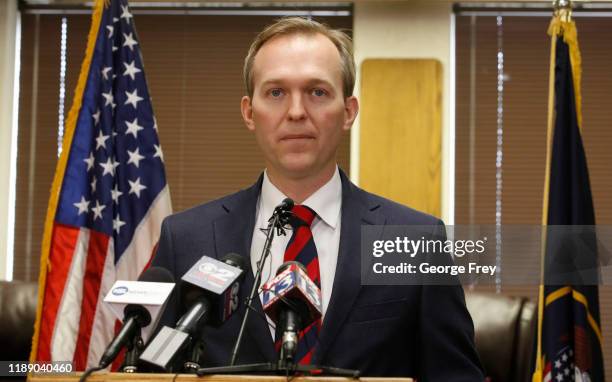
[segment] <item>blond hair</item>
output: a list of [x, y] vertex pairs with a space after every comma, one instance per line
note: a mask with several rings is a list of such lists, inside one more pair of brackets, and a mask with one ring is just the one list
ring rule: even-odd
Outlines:
[[284, 36], [296, 34], [321, 34], [328, 38], [336, 47], [340, 55], [344, 97], [350, 97], [353, 93], [355, 81], [355, 67], [352, 42], [350, 37], [341, 30], [332, 29], [327, 25], [313, 20], [300, 17], [288, 17], [277, 20], [275, 23], [268, 26], [256, 36], [250, 47], [244, 63], [243, 75], [248, 95], [252, 98], [254, 93], [253, 80], [253, 66], [256, 54], [266, 42], [277, 36]]

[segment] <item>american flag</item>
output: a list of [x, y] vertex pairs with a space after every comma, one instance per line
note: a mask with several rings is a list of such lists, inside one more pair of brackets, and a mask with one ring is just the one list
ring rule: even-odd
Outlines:
[[72, 108], [66, 124], [65, 149], [58, 163], [47, 216], [41, 263], [40, 297], [32, 355], [34, 361], [73, 361], [75, 370], [82, 370], [98, 363], [104, 349], [114, 336], [116, 317], [102, 301], [115, 280], [135, 280], [148, 264], [157, 243], [162, 219], [171, 213], [171, 203], [153, 109], [143, 70], [143, 64], [133, 18], [126, 0], [96, 0], [88, 46]]
[[572, 350], [569, 346], [560, 350], [552, 361], [547, 363], [544, 372], [544, 382], [558, 382], [583, 381], [582, 377], [582, 373], [579, 369], [575, 367], [573, 360], [574, 360], [574, 355]]

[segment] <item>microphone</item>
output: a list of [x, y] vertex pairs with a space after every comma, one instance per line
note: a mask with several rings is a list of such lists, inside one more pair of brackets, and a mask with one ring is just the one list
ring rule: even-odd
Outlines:
[[183, 282], [181, 286], [183, 306], [189, 309], [178, 322], [175, 329], [193, 334], [194, 330], [203, 322], [212, 325], [217, 326], [225, 322], [238, 307], [238, 299], [239, 283], [241, 279], [237, 282], [246, 267], [246, 260], [241, 256], [235, 253], [229, 253], [219, 261], [205, 256], [182, 277]]
[[[108, 367], [118, 355], [121, 349], [134, 339], [135, 336], [140, 336], [140, 330], [151, 323], [151, 315], [147, 309], [142, 304], [128, 304], [124, 309], [124, 315], [123, 326], [105, 350], [99, 362], [99, 367], [104, 368]], [[174, 279], [171, 273], [163, 267], [152, 267], [148, 269], [139, 277], [138, 282], [174, 283]], [[113, 288], [111, 292], [116, 294], [115, 289], [126, 288], [121, 290], [122, 293], [127, 293], [127, 287]]]
[[[218, 326], [227, 320], [238, 308], [239, 288], [246, 265], [244, 257], [234, 253], [229, 253], [223, 257], [221, 261], [205, 256], [200, 259], [182, 278], [181, 289], [182, 303], [187, 311], [178, 321], [174, 329], [164, 326], [143, 352], [140, 359], [167, 371], [172, 366], [178, 354], [190, 344], [200, 328], [205, 325]], [[185, 363], [185, 368], [192, 370], [198, 368], [197, 359], [192, 359]]]
[[275, 208], [274, 213], [276, 214], [278, 213], [291, 211], [294, 206], [294, 201], [290, 198], [286, 198], [276, 207]]
[[281, 336], [281, 345], [279, 360], [287, 364], [294, 363], [300, 331], [320, 318], [322, 310], [321, 301], [321, 292], [314, 282], [309, 278], [304, 265], [296, 261], [288, 261], [279, 267], [276, 277], [263, 286], [263, 310], [275, 324], [277, 329], [277, 337], [280, 330]]

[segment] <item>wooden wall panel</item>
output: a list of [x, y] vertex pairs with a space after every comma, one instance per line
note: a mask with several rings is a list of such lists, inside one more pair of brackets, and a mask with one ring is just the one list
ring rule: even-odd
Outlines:
[[360, 186], [369, 191], [436, 216], [441, 216], [441, 145], [442, 113], [442, 67], [439, 61], [431, 59], [369, 59], [363, 62], [361, 71], [360, 168]]

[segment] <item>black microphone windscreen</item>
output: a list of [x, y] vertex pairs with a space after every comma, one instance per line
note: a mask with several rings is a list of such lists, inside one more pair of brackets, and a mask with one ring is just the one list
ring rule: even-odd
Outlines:
[[158, 267], [154, 266], [149, 268], [142, 273], [138, 279], [138, 281], [148, 282], [152, 282], [173, 283], [174, 281], [174, 277], [170, 271], [162, 267]]
[[231, 266], [244, 270], [246, 269], [246, 258], [236, 253], [230, 252], [232, 253], [228, 253], [220, 259], [223, 262]]
[[291, 210], [294, 206], [294, 201], [290, 198], [285, 198], [282, 202], [281, 204], [286, 211]]

